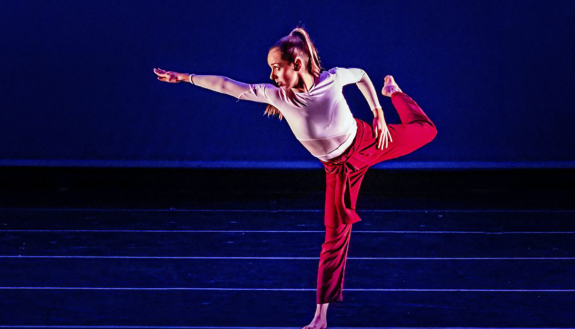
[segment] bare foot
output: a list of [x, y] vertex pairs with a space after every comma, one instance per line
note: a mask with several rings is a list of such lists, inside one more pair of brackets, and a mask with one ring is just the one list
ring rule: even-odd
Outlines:
[[384, 85], [382, 89], [382, 93], [384, 96], [391, 97], [392, 94], [397, 91], [402, 92], [402, 91], [396, 83], [392, 75], [387, 75], [384, 79]]
[[314, 318], [310, 324], [306, 326], [302, 327], [302, 329], [327, 329], [327, 323], [326, 319], [318, 317], [314, 317]]

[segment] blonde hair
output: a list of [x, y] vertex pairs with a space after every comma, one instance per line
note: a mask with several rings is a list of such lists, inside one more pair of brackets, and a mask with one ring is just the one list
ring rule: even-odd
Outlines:
[[[319, 58], [318, 53], [308, 33], [303, 26], [298, 26], [291, 31], [290, 34], [280, 39], [270, 48], [268, 52], [275, 48], [279, 49], [281, 53], [281, 59], [293, 64], [297, 56], [303, 58], [305, 69], [315, 77], [318, 77], [323, 70]], [[283, 115], [277, 108], [270, 104], [268, 104], [263, 115], [273, 116], [278, 115], [279, 119], [283, 120]], [[296, 104], [298, 103], [296, 100], [293, 90], [289, 89], [286, 92], [287, 98]]]

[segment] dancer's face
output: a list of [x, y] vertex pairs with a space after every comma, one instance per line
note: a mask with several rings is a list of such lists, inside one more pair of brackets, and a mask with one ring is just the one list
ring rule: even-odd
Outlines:
[[[272, 70], [270, 75], [270, 79], [275, 81], [280, 88], [287, 89], [292, 88], [298, 84], [298, 71], [294, 71], [294, 64], [286, 61], [281, 58], [281, 51], [277, 48], [273, 48], [268, 54], [268, 64]], [[301, 61], [299, 58], [295, 61]], [[301, 63], [299, 66], [302, 67]]]

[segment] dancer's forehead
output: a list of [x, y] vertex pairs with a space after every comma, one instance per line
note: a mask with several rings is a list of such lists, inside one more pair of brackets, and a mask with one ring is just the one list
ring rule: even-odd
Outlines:
[[285, 62], [281, 57], [281, 52], [278, 50], [273, 50], [269, 52], [268, 57], [268, 64], [270, 67], [274, 65], [279, 65], [286, 64], [286, 60]]

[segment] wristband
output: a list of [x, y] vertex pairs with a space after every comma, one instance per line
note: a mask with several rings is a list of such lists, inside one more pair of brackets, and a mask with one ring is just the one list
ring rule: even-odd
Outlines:
[[192, 78], [194, 74], [190, 74], [189, 76], [189, 80], [191, 84], [195, 85], [195, 83], [194, 83]]

